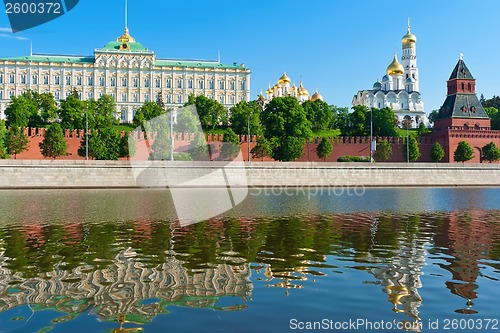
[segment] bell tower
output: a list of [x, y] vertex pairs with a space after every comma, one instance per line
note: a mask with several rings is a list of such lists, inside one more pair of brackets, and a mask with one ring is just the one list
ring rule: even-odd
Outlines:
[[419, 91], [419, 82], [417, 62], [416, 48], [416, 44], [417, 40], [416, 36], [411, 33], [410, 19], [408, 19], [407, 33], [402, 37], [402, 64], [404, 68], [404, 75], [405, 89], [410, 92], [413, 91]]

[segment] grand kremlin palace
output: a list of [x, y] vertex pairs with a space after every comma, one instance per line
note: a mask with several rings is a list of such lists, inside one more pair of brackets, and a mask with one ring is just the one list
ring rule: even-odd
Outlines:
[[155, 101], [160, 93], [166, 106], [174, 109], [183, 105], [190, 94], [202, 95], [218, 101], [228, 108], [243, 100], [250, 101], [250, 70], [242, 64], [223, 64], [219, 61], [163, 59], [158, 59], [154, 53], [134, 39], [126, 27], [123, 35], [99, 49], [94, 50], [94, 56], [80, 56], [35, 54], [20, 57], [0, 58], [0, 119], [5, 119], [5, 111], [12, 96], [18, 96], [29, 89], [41, 93], [52, 93], [57, 101], [67, 98], [75, 89], [82, 100], [97, 99], [106, 93], [116, 100], [117, 110], [121, 122], [131, 122], [138, 108], [148, 101]]

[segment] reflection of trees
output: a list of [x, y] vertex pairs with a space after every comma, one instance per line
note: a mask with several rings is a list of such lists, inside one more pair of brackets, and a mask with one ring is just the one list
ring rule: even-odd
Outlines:
[[[500, 228], [480, 222], [485, 219], [477, 212], [468, 217], [455, 214], [429, 215], [361, 214], [309, 216], [260, 219], [216, 219], [182, 228], [169, 222], [142, 220], [123, 222], [77, 223], [34, 223], [0, 228], [0, 311], [26, 304], [32, 304], [35, 310], [53, 309], [66, 314], [56, 321], [70, 320], [89, 309], [101, 319], [141, 323], [148, 322], [172, 305], [230, 310], [243, 309], [251, 295], [253, 287], [250, 277], [250, 270], [262, 271], [267, 286], [289, 289], [302, 288], [314, 277], [329, 274], [339, 268], [328, 263], [328, 256], [346, 259], [347, 268], [361, 269], [373, 275], [385, 294], [393, 309], [415, 320], [419, 318], [419, 308], [423, 301], [419, 295], [420, 279], [427, 252], [433, 240], [439, 248], [445, 248], [446, 260], [449, 264], [441, 266], [453, 274], [447, 285], [453, 293], [470, 300], [476, 298], [475, 288], [479, 270], [478, 261], [487, 257], [490, 249], [498, 251], [498, 245], [492, 245], [492, 239], [500, 239]], [[242, 302], [232, 307], [222, 308], [217, 307], [220, 297], [237, 295]]]

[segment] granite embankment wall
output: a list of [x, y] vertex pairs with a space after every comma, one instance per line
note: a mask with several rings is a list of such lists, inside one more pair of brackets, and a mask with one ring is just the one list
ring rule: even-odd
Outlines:
[[[130, 161], [104, 161], [22, 160], [2, 160], [0, 164], [0, 188], [6, 189], [19, 188], [131, 188], [138, 187], [134, 173], [139, 168], [145, 168], [139, 177], [148, 185], [163, 187], [168, 183], [165, 179], [184, 179], [205, 176], [205, 186], [226, 187], [227, 182], [232, 186], [268, 187], [277, 186], [389, 186], [500, 186], [500, 164], [476, 164], [378, 163], [373, 165], [361, 163], [332, 163], [298, 162], [287, 163], [271, 162], [262, 162], [231, 164], [223, 162], [139, 162], [132, 167]], [[221, 168], [225, 169], [225, 175], [220, 172]], [[184, 186], [181, 182], [178, 186]]]

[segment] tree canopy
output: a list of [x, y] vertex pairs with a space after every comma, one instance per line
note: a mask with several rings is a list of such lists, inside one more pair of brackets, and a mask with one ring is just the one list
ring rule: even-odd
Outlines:
[[272, 158], [279, 161], [293, 161], [302, 155], [305, 146], [306, 140], [312, 137], [311, 125], [304, 110], [295, 97], [286, 96], [288, 97], [277, 97], [270, 101], [267, 105], [261, 116], [261, 120], [264, 127], [263, 134], [270, 144]]
[[435, 142], [431, 148], [430, 156], [432, 161], [435, 162], [440, 162], [443, 158], [445, 156], [445, 152], [442, 146], [439, 142]]
[[392, 152], [392, 147], [388, 141], [382, 140], [377, 143], [376, 150], [374, 153], [374, 157], [376, 161], [385, 161], [389, 160], [392, 156], [393, 150]]
[[302, 103], [302, 106], [307, 116], [311, 123], [313, 131], [321, 130], [329, 128], [333, 118], [333, 112], [329, 105], [325, 102], [318, 99], [314, 101], [309, 100]]
[[200, 121], [202, 127], [204, 131], [211, 130], [215, 129], [219, 124], [226, 124], [228, 120], [227, 116], [227, 112], [223, 105], [216, 101], [208, 98], [202, 95], [194, 96], [195, 95], [190, 95], [187, 102], [185, 106], [191, 105], [195, 105]]
[[29, 141], [28, 138], [24, 132], [24, 129], [19, 127], [10, 127], [10, 129], [6, 135], [5, 144], [7, 148], [7, 154], [14, 154], [15, 159], [17, 159], [17, 155], [27, 149], [29, 145]]
[[325, 161], [331, 154], [333, 151], [333, 145], [330, 139], [326, 137], [323, 137], [316, 149], [317, 156]]
[[5, 125], [5, 121], [1, 120], [0, 121], [0, 159], [6, 159], [10, 157], [6, 144], [6, 142], [7, 130]]
[[490, 142], [482, 148], [482, 159], [491, 163], [492, 162], [500, 160], [500, 150], [494, 142]]
[[44, 157], [50, 157], [55, 159], [59, 156], [66, 155], [68, 146], [62, 129], [59, 123], [54, 123], [46, 130], [43, 141], [39, 145], [41, 152]]
[[460, 141], [457, 148], [454, 153], [454, 161], [463, 163], [470, 160], [474, 157], [474, 153], [473, 149], [468, 142], [464, 141]]
[[[412, 136], [409, 136], [408, 143], [408, 145], [405, 142], [403, 149], [404, 157], [406, 162], [412, 162], [417, 161], [421, 154], [417, 140]], [[407, 151], [407, 146], [408, 146], [408, 150]], [[409, 151], [409, 154], [406, 152]], [[409, 161], [408, 159], [409, 156]]]
[[238, 134], [248, 134], [248, 125], [250, 125], [250, 131], [251, 135], [260, 135], [262, 130], [261, 125], [260, 119], [261, 111], [261, 107], [257, 101], [241, 101], [230, 109], [230, 116], [229, 120], [231, 129]]

